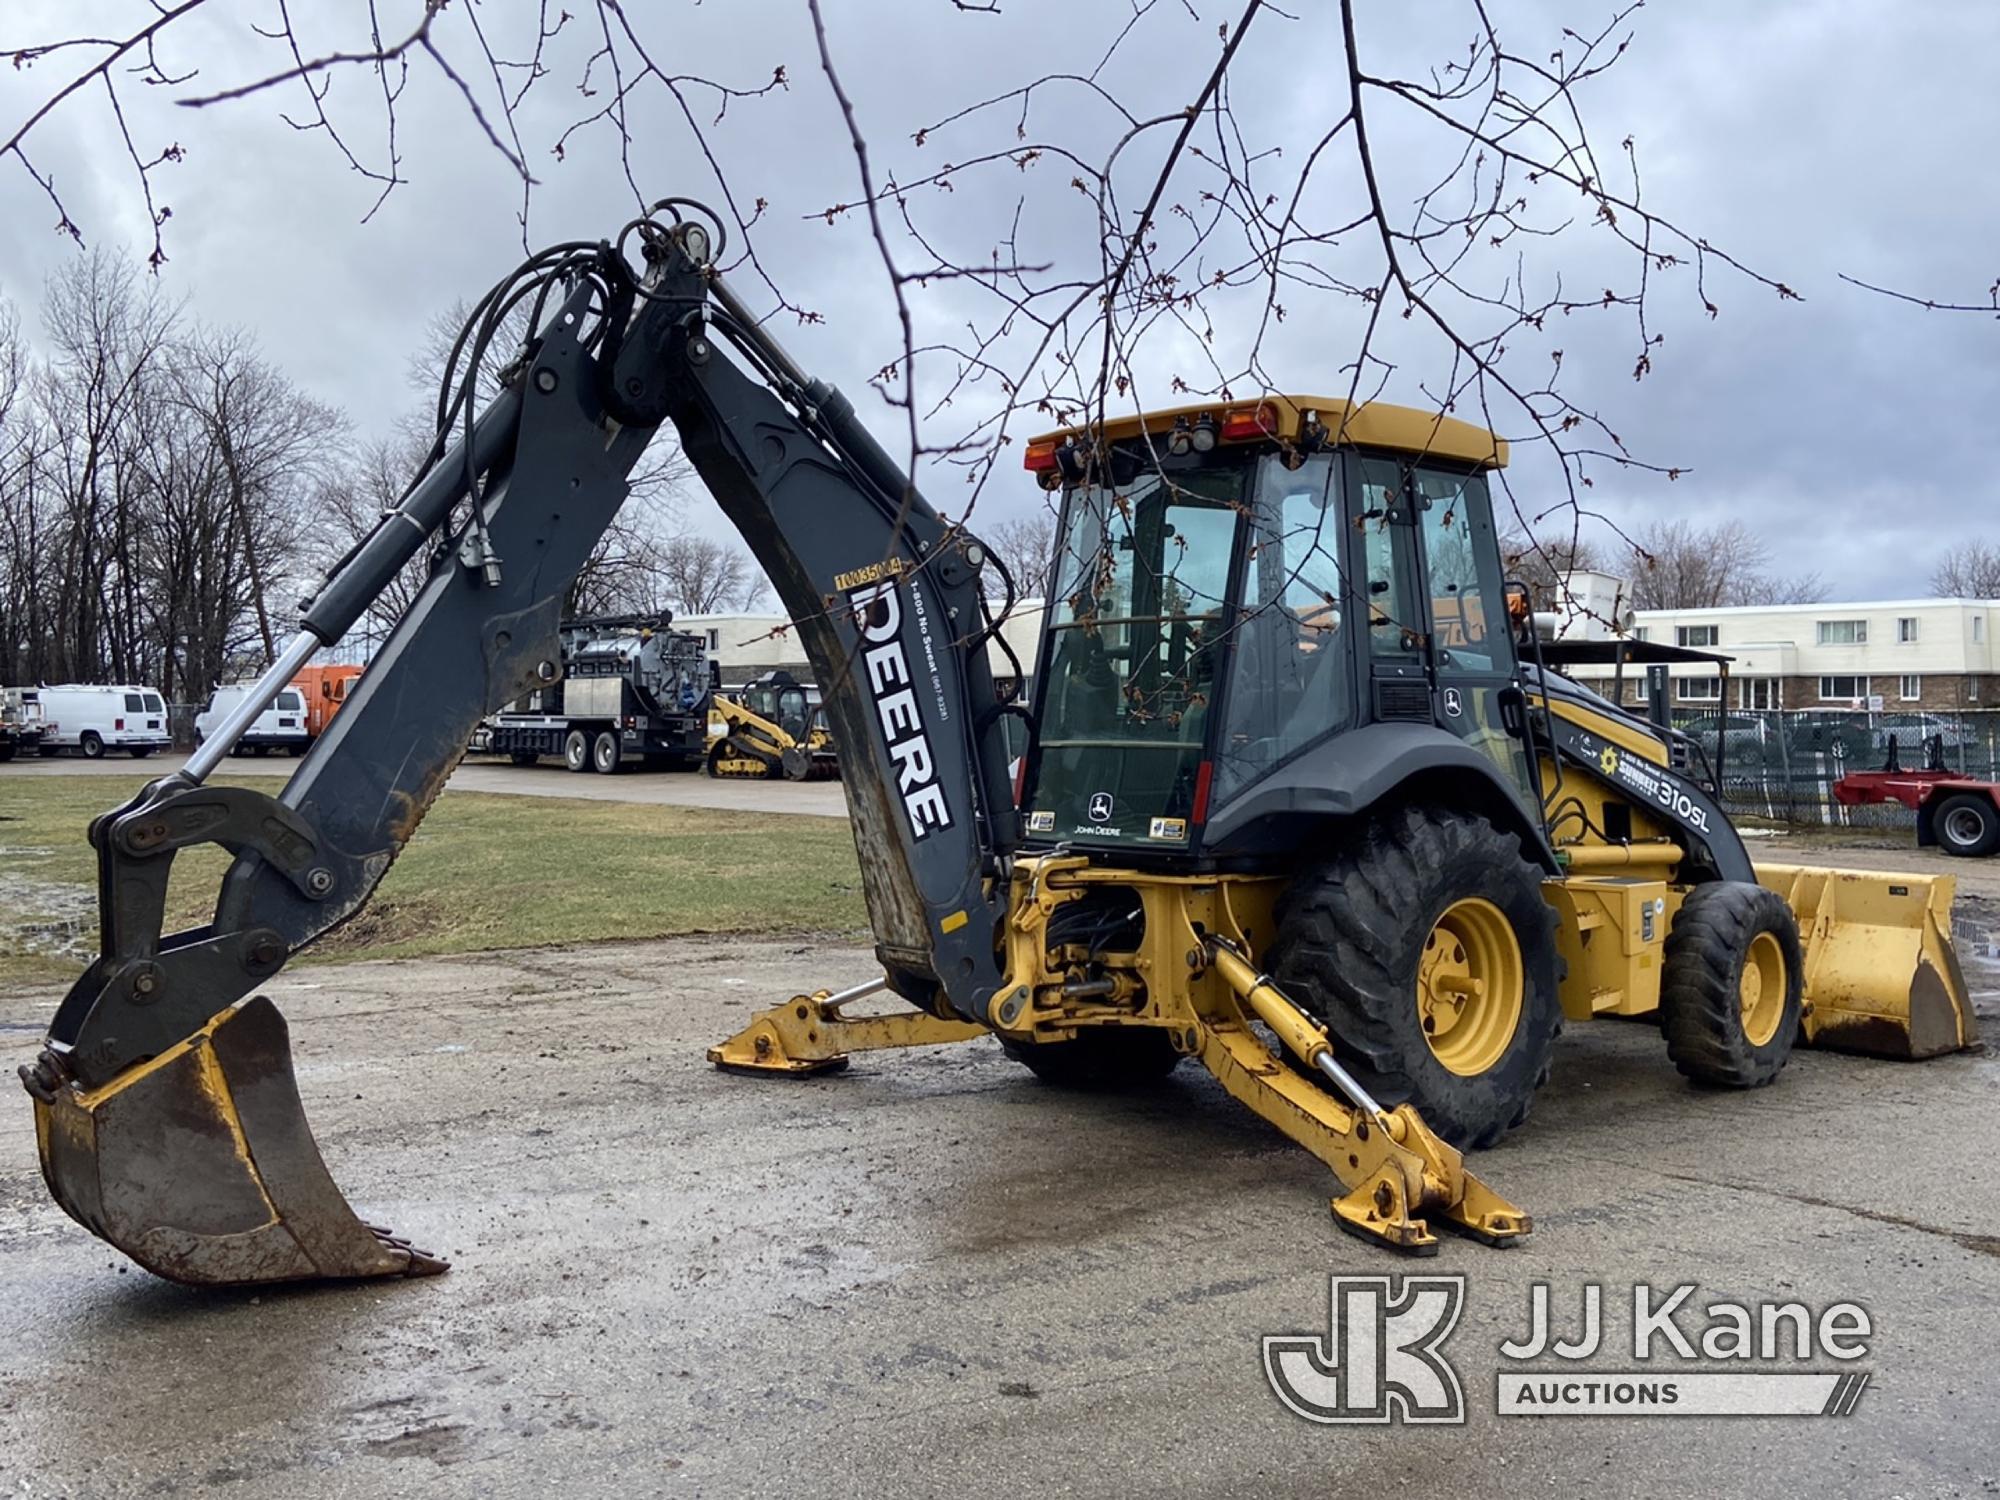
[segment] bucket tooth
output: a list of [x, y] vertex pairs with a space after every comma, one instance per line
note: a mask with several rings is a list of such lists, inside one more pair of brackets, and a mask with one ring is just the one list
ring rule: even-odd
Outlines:
[[58, 1203], [77, 1221], [157, 1275], [192, 1285], [242, 1285], [292, 1281], [432, 1275], [447, 1269], [446, 1261], [356, 1216], [328, 1174], [303, 1113], [291, 1060], [287, 1026], [274, 1004], [260, 996], [220, 1014], [187, 1039], [93, 1090], [71, 1083], [49, 1090], [33, 1087], [38, 1144], [45, 1180]]

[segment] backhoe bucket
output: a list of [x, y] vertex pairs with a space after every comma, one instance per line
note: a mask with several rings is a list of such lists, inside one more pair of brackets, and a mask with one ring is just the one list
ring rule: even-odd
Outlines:
[[1951, 940], [1951, 911], [1956, 877], [1768, 865], [1757, 867], [1760, 883], [1784, 895], [1795, 913], [1804, 951], [1805, 1040], [1813, 1046], [1917, 1060], [1961, 1050], [1978, 1041], [1968, 989]]
[[187, 1284], [220, 1285], [436, 1274], [446, 1263], [360, 1220], [333, 1184], [306, 1122], [293, 1071], [286, 1023], [270, 1000], [260, 997], [221, 1013], [188, 1039], [93, 1090], [70, 1084], [35, 1098], [37, 1138], [45, 1178], [54, 1197], [74, 1219], [154, 1273]]

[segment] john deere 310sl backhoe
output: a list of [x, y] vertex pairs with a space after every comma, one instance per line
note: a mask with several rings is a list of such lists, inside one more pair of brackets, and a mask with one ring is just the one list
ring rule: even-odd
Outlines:
[[[656, 429], [667, 423], [778, 589], [826, 694], [885, 984], [912, 1010], [849, 1018], [846, 995], [803, 997], [765, 1013], [712, 1054], [723, 1065], [781, 1073], [836, 1066], [848, 1051], [989, 1034], [1044, 1079], [1085, 1085], [1160, 1075], [1188, 1057], [1332, 1169], [1339, 1225], [1407, 1251], [1434, 1247], [1438, 1228], [1503, 1242], [1527, 1233], [1529, 1216], [1475, 1178], [1460, 1156], [1523, 1121], [1565, 1019], [1658, 1014], [1673, 1062], [1703, 1084], [1768, 1083], [1798, 1040], [1916, 1056], [1965, 1046], [1973, 1025], [1949, 938], [1949, 880], [1753, 867], [1741, 840], [1672, 737], [1523, 658], [1507, 611], [1485, 480], [1506, 452], [1485, 430], [1379, 404], [1273, 397], [1126, 418], [1029, 444], [1026, 466], [1062, 496], [1059, 555], [1031, 710], [998, 698], [986, 659], [995, 628], [981, 574], [1001, 563], [924, 501], [833, 389], [799, 371], [715, 274], [722, 233], [703, 209], [669, 200], [610, 244], [566, 243], [534, 257], [481, 301], [448, 370], [436, 444], [399, 506], [330, 574], [281, 659], [188, 764], [94, 822], [103, 941], [25, 1076], [49, 1188], [76, 1220], [157, 1273], [196, 1284], [426, 1274], [442, 1263], [355, 1216], [325, 1171], [299, 1105], [284, 1021], [256, 989], [294, 953], [356, 913], [425, 814], [482, 715], [556, 675], [561, 604]], [[316, 650], [336, 642], [409, 559], [428, 554], [430, 578], [338, 715], [278, 797], [205, 781], [260, 709]], [[206, 842], [236, 855], [208, 926], [162, 936], [166, 876], [177, 850]], [[471, 407], [498, 326], [525, 302], [535, 331], [483, 412]], [[1006, 716], [1033, 720], [1019, 787], [1010, 784]]]

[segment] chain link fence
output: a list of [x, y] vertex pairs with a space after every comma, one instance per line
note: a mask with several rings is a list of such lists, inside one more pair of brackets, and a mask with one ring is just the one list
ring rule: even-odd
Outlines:
[[1880, 770], [1888, 765], [1892, 746], [1900, 769], [1916, 770], [1938, 761], [1954, 772], [1982, 780], [2000, 780], [2000, 711], [1680, 711], [1674, 714], [1675, 727], [1692, 738], [1722, 777], [1722, 800], [1731, 815], [1761, 817], [1790, 823], [1893, 828], [1913, 826], [1915, 814], [1896, 802], [1844, 808], [1833, 797], [1833, 784], [1849, 771]]

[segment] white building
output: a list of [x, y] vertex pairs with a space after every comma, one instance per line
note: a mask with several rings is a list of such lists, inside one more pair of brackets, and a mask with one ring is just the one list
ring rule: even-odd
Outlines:
[[[1995, 678], [1994, 633], [2000, 625], [2000, 600], [1924, 599], [1912, 600], [1640, 611], [1630, 632], [1635, 638], [1710, 651], [1729, 657], [1727, 707], [1734, 709], [1834, 710], [1967, 709], [2000, 707], [2000, 679]], [[1675, 664], [1669, 669], [1675, 708], [1724, 707], [1721, 672], [1702, 664]], [[1640, 702], [1644, 695], [1644, 670], [1627, 668], [1622, 689], [1627, 702]], [[1592, 668], [1585, 680], [1608, 694], [1612, 675], [1608, 669]]]
[[[673, 628], [704, 634], [710, 658], [719, 663], [723, 685], [732, 689], [774, 668], [787, 670], [802, 682], [812, 682], [815, 676], [789, 617], [783, 614], [676, 614]], [[1000, 632], [1012, 647], [1024, 673], [1032, 674], [1043, 608], [1041, 599], [1018, 600]], [[988, 646], [989, 661], [995, 677], [1013, 676], [1014, 666], [996, 643]]]

